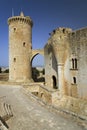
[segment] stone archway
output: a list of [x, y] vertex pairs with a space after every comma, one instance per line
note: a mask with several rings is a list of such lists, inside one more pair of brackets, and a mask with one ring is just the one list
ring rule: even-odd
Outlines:
[[[39, 61], [39, 62], [41, 63], [43, 62], [44, 63], [44, 60], [43, 57], [44, 57], [44, 50], [32, 50], [31, 65], [32, 66], [32, 77], [35, 82], [44, 82], [46, 80], [44, 79], [43, 72], [44, 72], [44, 67], [39, 67], [37, 62]], [[35, 64], [36, 63], [36, 66], [33, 66], [33, 59]], [[40, 62], [41, 59], [42, 61]], [[43, 64], [41, 64], [43, 66]], [[41, 69], [41, 70], [38, 69]], [[41, 70], [43, 70], [41, 71]], [[36, 62], [35, 62], [36, 61]]]
[[44, 56], [44, 49], [39, 49], [35, 50], [32, 50], [31, 63], [32, 65], [32, 62], [35, 57], [40, 54], [40, 55]]
[[39, 49], [35, 50], [32, 50], [32, 53], [31, 62], [32, 60], [36, 55], [40, 54], [44, 56], [44, 49]]

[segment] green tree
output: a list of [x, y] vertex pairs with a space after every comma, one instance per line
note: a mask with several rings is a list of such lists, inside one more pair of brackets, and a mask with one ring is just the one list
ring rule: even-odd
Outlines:
[[7, 69], [3, 72], [5, 73], [9, 73], [9, 69]]
[[35, 67], [33, 68], [32, 69], [32, 77], [35, 82], [37, 81], [37, 77], [39, 76], [39, 72]]
[[44, 67], [42, 71], [43, 75], [45, 74], [45, 70]]

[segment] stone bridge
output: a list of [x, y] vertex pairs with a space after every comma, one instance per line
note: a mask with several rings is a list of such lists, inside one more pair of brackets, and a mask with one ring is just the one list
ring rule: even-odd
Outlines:
[[35, 50], [32, 50], [32, 54], [31, 61], [32, 63], [32, 61], [36, 55], [40, 54], [44, 56], [44, 49], [39, 49]]

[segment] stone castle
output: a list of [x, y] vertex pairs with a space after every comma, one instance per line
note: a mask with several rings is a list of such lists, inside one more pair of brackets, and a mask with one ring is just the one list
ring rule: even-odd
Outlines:
[[54, 30], [50, 33], [50, 37], [48, 41], [43, 50], [33, 50], [32, 47], [32, 29], [33, 23], [30, 17], [25, 17], [23, 13], [21, 13], [20, 16], [14, 16], [8, 19], [9, 31], [9, 81], [20, 82], [26, 82], [30, 83], [32, 80], [31, 67], [31, 62], [34, 57], [38, 54], [43, 54], [45, 59], [45, 82], [43, 86], [32, 86], [34, 87], [29, 86], [29, 91], [30, 91], [39, 97], [44, 101], [51, 104], [56, 105], [61, 108], [70, 111], [77, 113], [77, 112], [83, 115], [87, 116], [87, 102], [85, 103], [87, 99], [87, 28], [83, 28], [79, 30], [73, 31], [72, 29], [68, 28], [58, 28]]

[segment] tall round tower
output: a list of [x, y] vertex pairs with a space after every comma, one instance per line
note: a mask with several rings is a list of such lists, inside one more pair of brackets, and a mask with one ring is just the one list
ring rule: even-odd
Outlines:
[[30, 62], [32, 50], [32, 29], [33, 23], [30, 17], [25, 17], [23, 13], [21, 12], [20, 16], [14, 16], [8, 19], [9, 31], [9, 80], [12, 81], [27, 81], [31, 80], [31, 64]]

